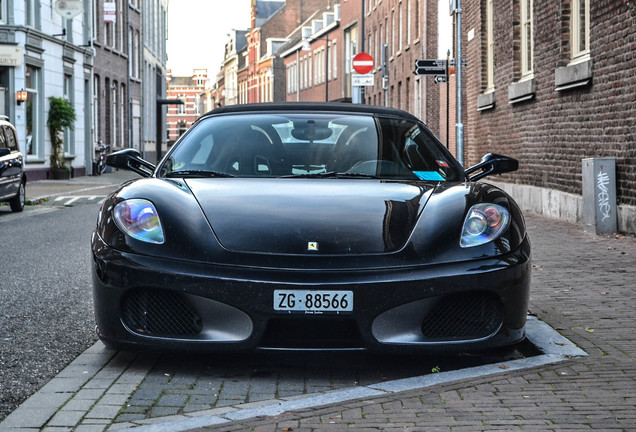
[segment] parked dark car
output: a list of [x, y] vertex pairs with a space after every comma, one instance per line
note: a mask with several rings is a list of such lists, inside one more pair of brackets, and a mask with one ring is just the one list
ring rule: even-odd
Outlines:
[[24, 169], [24, 158], [19, 148], [17, 134], [14, 126], [9, 122], [5, 116], [0, 116], [0, 202], [9, 202], [10, 207], [13, 212], [20, 212], [24, 209], [25, 201], [25, 190], [27, 178]]
[[492, 154], [466, 172], [418, 118], [399, 110], [351, 104], [300, 103], [243, 105], [219, 108], [201, 117], [155, 167], [131, 148], [107, 156], [109, 166], [136, 171], [145, 178], [126, 183], [104, 201], [92, 239], [94, 304], [99, 337], [109, 346], [137, 349], [151, 348], [193, 350], [310, 349], [367, 349], [391, 352], [473, 350], [512, 345], [524, 339], [530, 279], [530, 245], [521, 211], [510, 196], [492, 185], [475, 181], [486, 175], [514, 171], [518, 165], [514, 159]]

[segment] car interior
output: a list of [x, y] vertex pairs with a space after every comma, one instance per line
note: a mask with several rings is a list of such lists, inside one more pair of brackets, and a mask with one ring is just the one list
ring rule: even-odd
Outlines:
[[305, 177], [338, 174], [363, 177], [445, 181], [449, 176], [454, 177], [454, 168], [445, 154], [433, 142], [429, 135], [411, 123], [403, 124], [396, 120], [386, 119], [376, 119], [370, 116], [341, 116], [289, 114], [285, 115], [235, 116], [231, 119], [213, 118], [206, 119], [207, 127], [198, 127], [194, 133], [184, 135], [161, 169], [162, 175], [172, 174], [177, 175], [179, 171], [221, 173], [227, 177]]

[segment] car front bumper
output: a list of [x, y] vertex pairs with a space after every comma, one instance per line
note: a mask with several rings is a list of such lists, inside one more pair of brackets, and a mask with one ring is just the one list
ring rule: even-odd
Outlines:
[[[229, 266], [162, 259], [123, 252], [110, 248], [96, 234], [93, 238], [93, 291], [98, 335], [107, 345], [129, 349], [191, 350], [202, 351], [231, 351], [260, 349], [367, 349], [391, 352], [471, 351], [511, 345], [524, 339], [530, 280], [530, 245], [527, 237], [519, 248], [503, 256], [459, 263], [358, 271], [307, 271]], [[276, 311], [274, 307], [274, 290], [293, 290], [352, 291], [354, 310], [347, 313], [293, 313]]]

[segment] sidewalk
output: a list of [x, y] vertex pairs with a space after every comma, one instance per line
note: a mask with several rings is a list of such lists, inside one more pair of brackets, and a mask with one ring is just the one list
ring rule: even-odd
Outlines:
[[[180, 376], [182, 392], [169, 395], [161, 407], [167, 415], [144, 423], [124, 416], [137, 403], [157, 403], [158, 395], [153, 393], [167, 377], [152, 375], [152, 356], [143, 357], [107, 350], [98, 342], [0, 424], [0, 431], [102, 431], [106, 430], [171, 431], [187, 429], [229, 431], [332, 431], [350, 429], [358, 431], [457, 431], [528, 430], [554, 431], [571, 430], [636, 430], [636, 239], [619, 235], [595, 236], [586, 233], [578, 226], [529, 214], [526, 219], [533, 246], [533, 273], [530, 312], [584, 350], [589, 355], [554, 358], [552, 363], [534, 366], [530, 362], [521, 369], [507, 364], [492, 365], [497, 372], [479, 375], [459, 374], [450, 382], [426, 385], [403, 385], [404, 381], [356, 387], [309, 397], [290, 397], [196, 412], [192, 387], [204, 380], [187, 381]], [[77, 178], [67, 181], [42, 181], [27, 184], [27, 197], [31, 199], [67, 195], [104, 195], [122, 181], [138, 177], [133, 173], [121, 171], [94, 177]], [[570, 342], [557, 340], [554, 344], [572, 350]]]
[[636, 238], [620, 236], [594, 236], [584, 233], [579, 226], [528, 214], [527, 221], [533, 245], [533, 276], [530, 310], [536, 315], [586, 351], [589, 355], [558, 364], [509, 373], [502, 376], [480, 378], [348, 403], [286, 413], [274, 418], [253, 419], [220, 426], [213, 429], [220, 431], [252, 430], [256, 432], [279, 431], [393, 430], [420, 431], [472, 431], [513, 430], [554, 431], [611, 430], [636, 431], [636, 251]]

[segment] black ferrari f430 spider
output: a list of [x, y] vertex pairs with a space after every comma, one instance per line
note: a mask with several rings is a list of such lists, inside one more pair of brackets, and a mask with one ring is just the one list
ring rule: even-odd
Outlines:
[[364, 349], [392, 352], [479, 350], [512, 345], [524, 339], [530, 280], [530, 244], [520, 209], [510, 196], [495, 186], [478, 181], [481, 177], [517, 170], [517, 160], [490, 153], [479, 164], [466, 171], [418, 118], [399, 110], [362, 105], [313, 103], [224, 106], [201, 117], [176, 143], [156, 166], [142, 159], [139, 152], [131, 148], [107, 156], [107, 165], [137, 172], [144, 177], [121, 185], [102, 205], [92, 240], [94, 301], [98, 335], [107, 345], [137, 350], [150, 348], [209, 351], [269, 349]]

